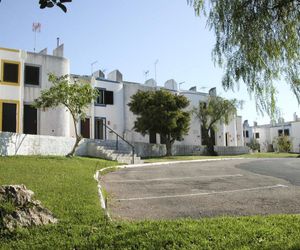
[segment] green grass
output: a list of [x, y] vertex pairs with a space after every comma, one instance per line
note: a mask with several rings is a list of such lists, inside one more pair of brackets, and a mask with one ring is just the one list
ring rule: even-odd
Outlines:
[[273, 153], [258, 153], [248, 154], [229, 156], [166, 156], [160, 157], [146, 158], [144, 159], [145, 163], [163, 162], [170, 161], [175, 161], [192, 160], [211, 159], [230, 158], [295, 158], [299, 155], [298, 154], [288, 153], [277, 153], [271, 152]]
[[97, 194], [97, 186], [93, 178], [94, 170], [117, 164], [115, 162], [103, 161], [95, 159], [79, 158], [70, 159], [57, 157], [1, 157], [0, 162], [0, 185], [7, 184], [24, 184], [35, 192], [37, 198], [56, 215], [59, 220], [58, 224], [19, 230], [13, 233], [6, 232], [0, 229], [0, 249], [144, 249], [300, 249], [300, 215], [290, 215], [242, 217], [221, 217], [210, 219], [203, 219], [195, 220], [187, 219], [168, 221], [116, 222], [109, 222], [105, 219], [104, 214], [100, 207]]

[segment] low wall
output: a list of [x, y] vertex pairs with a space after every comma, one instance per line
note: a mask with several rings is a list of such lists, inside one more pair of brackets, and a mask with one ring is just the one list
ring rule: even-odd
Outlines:
[[[67, 155], [71, 150], [75, 142], [75, 138], [59, 137], [51, 136], [35, 135], [15, 134], [17, 133], [2, 132], [0, 135], [0, 155], [4, 156], [19, 155], [51, 155], [60, 156]], [[77, 155], [86, 155], [86, 141], [82, 140], [76, 152]]]
[[[68, 154], [71, 150], [75, 142], [75, 138], [61, 137], [37, 135], [30, 135], [2, 132], [0, 135], [0, 155], [4, 156], [13, 155], [49, 155], [62, 156]], [[102, 146], [113, 149], [114, 149], [117, 141], [103, 141], [87, 139], [82, 139], [76, 151], [76, 155], [83, 156], [100, 156], [97, 153], [97, 147]], [[165, 145], [157, 144], [151, 144], [139, 142], [134, 142], [136, 156], [145, 157], [153, 157], [164, 156], [166, 153], [166, 149]], [[173, 155], [205, 155], [205, 147], [201, 146], [187, 145], [173, 145], [172, 150]], [[235, 155], [249, 153], [249, 147], [220, 147], [218, 146], [214, 148], [219, 155]], [[119, 150], [130, 153], [132, 148], [123, 142], [119, 142]]]
[[[165, 145], [157, 144], [151, 144], [139, 142], [132, 143], [135, 147], [135, 151], [138, 156], [143, 157], [155, 157], [162, 156], [166, 154], [166, 149]], [[205, 146], [185, 145], [173, 145], [172, 150], [172, 154], [175, 155], [204, 155], [205, 153]], [[219, 146], [215, 146], [215, 150], [218, 154], [219, 155], [234, 155], [245, 154], [249, 153], [249, 148], [247, 147], [231, 147]]]

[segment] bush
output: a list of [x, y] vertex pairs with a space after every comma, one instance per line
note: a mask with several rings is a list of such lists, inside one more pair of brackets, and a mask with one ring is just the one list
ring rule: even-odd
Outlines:
[[255, 151], [255, 150], [260, 151], [260, 146], [259, 142], [255, 139], [251, 139], [250, 143], [245, 144], [252, 150]]
[[275, 140], [276, 147], [278, 152], [290, 152], [292, 147], [292, 143], [289, 137], [287, 136], [284, 135], [277, 137]]

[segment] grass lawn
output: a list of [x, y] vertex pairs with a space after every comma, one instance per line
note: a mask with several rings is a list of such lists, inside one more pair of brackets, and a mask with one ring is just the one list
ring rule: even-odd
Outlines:
[[102, 160], [83, 158], [75, 158], [71, 159], [56, 157], [0, 157], [0, 185], [7, 184], [24, 184], [35, 192], [37, 198], [56, 215], [59, 220], [59, 224], [27, 229], [20, 229], [14, 233], [9, 233], [0, 229], [0, 249], [144, 249], [291, 249], [300, 249], [300, 215], [283, 215], [262, 217], [258, 216], [250, 217], [224, 217], [194, 220], [187, 219], [168, 221], [116, 222], [110, 222], [106, 221], [98, 200], [96, 182], [92, 179], [96, 169], [116, 164], [117, 163]]
[[146, 158], [144, 159], [145, 163], [163, 162], [170, 161], [177, 161], [190, 160], [209, 159], [231, 158], [295, 158], [299, 155], [298, 154], [288, 153], [277, 153], [274, 152], [270, 153], [258, 153], [248, 154], [229, 156], [166, 156], [160, 157]]

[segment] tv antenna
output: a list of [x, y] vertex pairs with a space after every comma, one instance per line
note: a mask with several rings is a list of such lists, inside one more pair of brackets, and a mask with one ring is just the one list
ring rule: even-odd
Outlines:
[[93, 66], [99, 62], [97, 61], [95, 61], [91, 63], [91, 77], [93, 74]]
[[158, 59], [154, 62], [155, 76], [155, 80], [157, 83], [157, 65], [159, 61]]
[[179, 90], [181, 90], [181, 86], [184, 82], [185, 84], [185, 81], [181, 82], [178, 83]]
[[36, 41], [37, 33], [40, 33], [41, 31], [41, 23], [37, 22], [33, 22], [32, 26], [32, 30], [34, 33], [34, 53], [36, 50]]
[[149, 70], [146, 70], [144, 71], [143, 72], [145, 78], [145, 81], [147, 81], [149, 73]]

